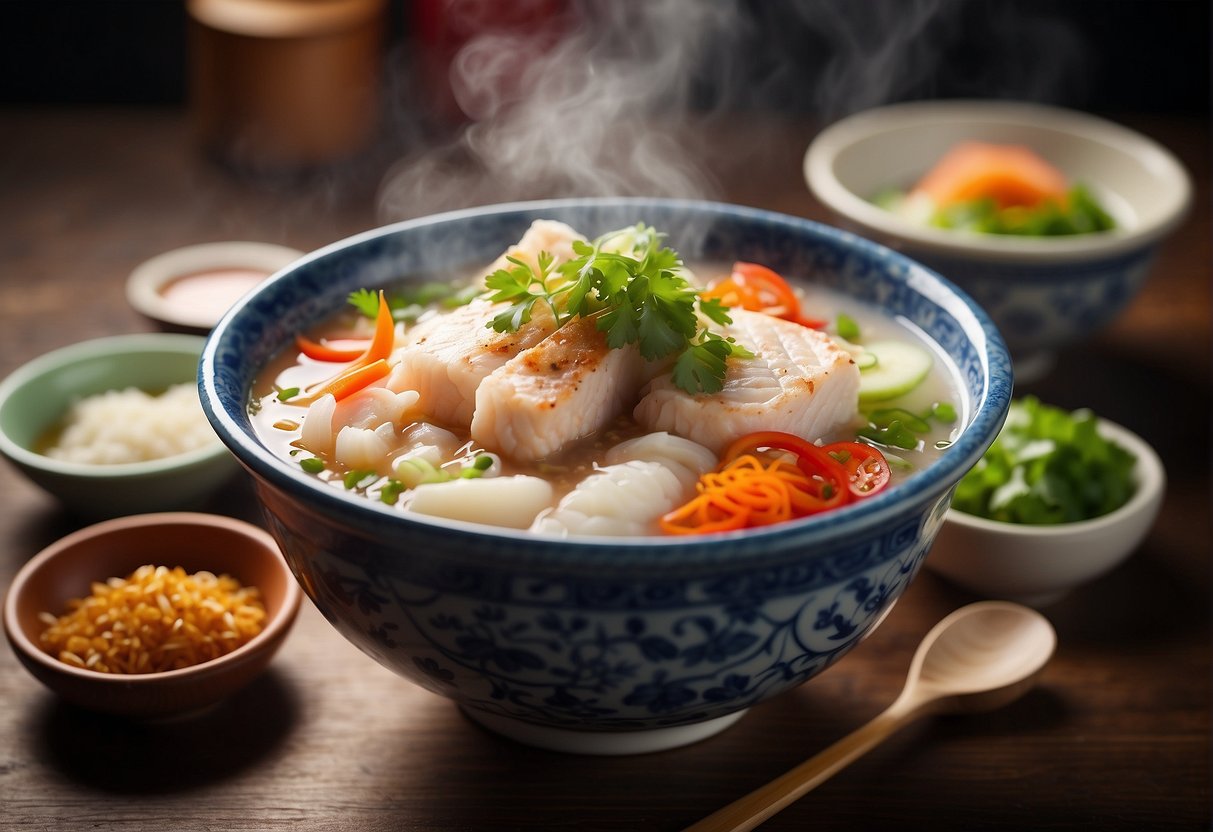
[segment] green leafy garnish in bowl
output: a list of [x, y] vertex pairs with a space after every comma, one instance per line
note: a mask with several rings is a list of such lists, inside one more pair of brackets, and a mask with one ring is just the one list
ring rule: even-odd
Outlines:
[[939, 208], [931, 219], [931, 224], [943, 228], [966, 230], [984, 233], [1038, 237], [1082, 234], [1110, 230], [1115, 227], [1114, 221], [1085, 187], [1077, 185], [1070, 189], [1064, 204], [1051, 200], [1046, 200], [1034, 206], [1017, 206], [1001, 207], [991, 198], [956, 203]]
[[1082, 521], [1105, 515], [1125, 504], [1135, 492], [1134, 455], [1098, 434], [1098, 418], [1086, 408], [1072, 412], [1042, 403], [1032, 396], [1013, 401], [1005, 425], [994, 443], [959, 483], [951, 503], [954, 509], [988, 519], [1024, 524], [1045, 525]]

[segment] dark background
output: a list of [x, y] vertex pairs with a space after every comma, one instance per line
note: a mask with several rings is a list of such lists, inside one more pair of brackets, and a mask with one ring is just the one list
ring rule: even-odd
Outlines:
[[[715, 65], [705, 65], [700, 72], [698, 101], [704, 106], [762, 107], [835, 116], [850, 108], [823, 88], [822, 70], [837, 52], [836, 42], [822, 29], [821, 20], [851, 32], [859, 50], [879, 49], [887, 37], [905, 37], [904, 52], [912, 57], [930, 54], [929, 66], [898, 75], [863, 106], [916, 98], [982, 96], [1037, 100], [1094, 111], [1208, 114], [1210, 98], [1210, 3], [1205, 0], [798, 0], [743, 0], [740, 4], [746, 23], [739, 73], [752, 82], [745, 93], [731, 85], [723, 90]], [[186, 98], [186, 14], [183, 0], [0, 0], [0, 105], [178, 105]], [[414, 1], [391, 0], [388, 61], [406, 66], [414, 44]], [[909, 33], [901, 24], [918, 13], [929, 13], [929, 23]]]

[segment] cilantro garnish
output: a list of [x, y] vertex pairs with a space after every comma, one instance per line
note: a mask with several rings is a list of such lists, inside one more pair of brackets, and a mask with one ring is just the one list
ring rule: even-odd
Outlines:
[[1037, 525], [1076, 522], [1105, 515], [1126, 503], [1135, 491], [1134, 468], [1137, 460], [1129, 451], [1098, 434], [1098, 418], [1089, 410], [1083, 409], [1072, 412], [1042, 403], [1032, 395], [1014, 401], [1000, 434], [976, 465], [959, 481], [951, 505], [966, 513], [1001, 521]]
[[751, 357], [751, 353], [734, 341], [711, 331], [702, 319], [721, 326], [731, 323], [727, 308], [717, 299], [703, 300], [681, 274], [682, 262], [676, 252], [660, 244], [663, 236], [650, 226], [640, 224], [605, 234], [591, 242], [574, 241], [574, 258], [556, 267], [552, 255], [542, 251], [534, 265], [514, 257], [507, 258], [511, 266], [495, 271], [484, 280], [491, 301], [511, 304], [487, 325], [499, 332], [514, 332], [530, 320], [538, 303], [549, 309], [558, 327], [577, 317], [594, 317], [612, 350], [634, 343], [644, 358], [653, 361], [677, 354], [672, 375], [675, 385], [691, 394], [719, 392], [723, 384], [728, 356]]
[[365, 288], [361, 288], [350, 292], [347, 298], [348, 302], [363, 315], [370, 318], [375, 318], [377, 314], [379, 301], [378, 293]]
[[[409, 285], [387, 296], [388, 305], [392, 312], [394, 320], [412, 323], [429, 307], [437, 305], [447, 309], [452, 309], [469, 303], [483, 291], [481, 286], [474, 284], [470, 286], [458, 286], [438, 281], [429, 281], [415, 285]], [[379, 300], [378, 292], [362, 288], [349, 293], [347, 300], [361, 315], [373, 319], [377, 317]]]

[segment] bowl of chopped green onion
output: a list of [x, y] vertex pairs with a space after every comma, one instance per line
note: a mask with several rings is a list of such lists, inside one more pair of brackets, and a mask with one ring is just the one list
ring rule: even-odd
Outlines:
[[1080, 112], [1020, 102], [955, 100], [904, 103], [861, 112], [827, 127], [812, 141], [803, 164], [809, 188], [841, 225], [914, 257], [959, 285], [991, 315], [1010, 348], [1019, 382], [1046, 374], [1057, 351], [1084, 338], [1114, 320], [1132, 300], [1149, 274], [1158, 247], [1183, 219], [1193, 198], [1190, 176], [1171, 152], [1147, 137], [1118, 124]]
[[1059, 600], [1072, 590], [1110, 571], [1132, 554], [1149, 532], [1160, 508], [1165, 488], [1165, 469], [1152, 447], [1135, 434], [1084, 409], [1069, 412], [1027, 396], [1013, 402], [1000, 436], [958, 485], [943, 526], [926, 560], [926, 565], [944, 578], [979, 595], [1042, 606]]

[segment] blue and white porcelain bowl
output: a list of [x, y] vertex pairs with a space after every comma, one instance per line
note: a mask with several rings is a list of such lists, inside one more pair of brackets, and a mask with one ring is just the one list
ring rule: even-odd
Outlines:
[[[1010, 347], [1018, 380], [1026, 381], [1046, 373], [1059, 349], [1081, 340], [1113, 321], [1131, 302], [1147, 278], [1159, 244], [1181, 222], [1190, 205], [1192, 188], [1187, 172], [1172, 153], [1149, 138], [1102, 118], [1054, 107], [1014, 102], [957, 100], [904, 103], [865, 111], [832, 124], [813, 140], [804, 159], [805, 176], [811, 190], [843, 226], [909, 255], [959, 285], [989, 313]], [[1118, 223], [1113, 231], [1066, 237], [1027, 238], [951, 230], [921, 225], [871, 202], [879, 191], [912, 186], [952, 145], [964, 140], [1026, 145], [1092, 191]]]
[[[366, 233], [313, 253], [274, 276], [232, 310], [215, 328], [204, 352], [200, 380], [205, 407], [218, 433], [252, 474], [274, 536], [310, 598], [344, 636], [391, 670], [458, 703], [470, 717], [497, 731], [534, 745], [586, 753], [634, 753], [678, 746], [710, 735], [736, 721], [747, 708], [802, 683], [839, 660], [875, 627], [915, 576], [944, 517], [953, 486], [993, 441], [1006, 415], [1012, 384], [1009, 356], [994, 326], [975, 304], [943, 279], [905, 257], [841, 231], [796, 218], [718, 203], [618, 199], [556, 201], [494, 206], [413, 220]], [[844, 510], [771, 528], [696, 538], [560, 539], [414, 515], [331, 488], [270, 452], [255, 435], [248, 413], [250, 385], [258, 371], [300, 331], [336, 312], [352, 289], [487, 263], [540, 217], [562, 220], [591, 236], [641, 220], [669, 233], [669, 243], [688, 260], [748, 259], [812, 279], [904, 317], [938, 342], [954, 362], [967, 426], [942, 459], [894, 489]]]

